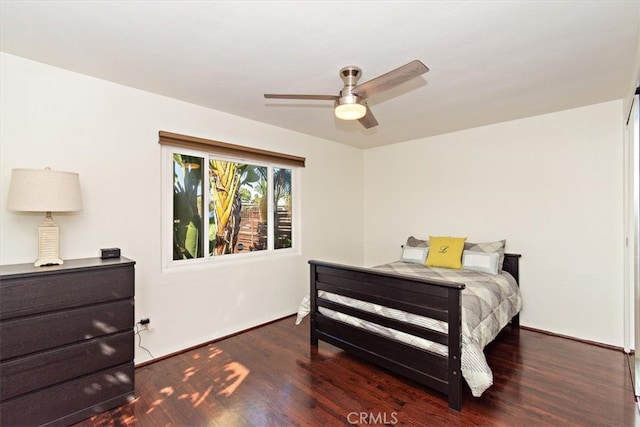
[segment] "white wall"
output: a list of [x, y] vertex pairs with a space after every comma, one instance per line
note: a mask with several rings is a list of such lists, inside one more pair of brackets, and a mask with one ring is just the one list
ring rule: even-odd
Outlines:
[[[315, 258], [362, 264], [362, 153], [357, 149], [296, 133], [45, 65], [2, 53], [0, 57], [0, 264], [33, 262], [37, 256], [37, 227], [43, 215], [6, 211], [6, 198], [12, 168], [50, 168], [79, 172], [85, 210], [75, 214], [53, 214], [61, 229], [61, 255], [64, 260], [97, 256], [99, 247], [121, 247], [123, 255], [136, 261], [136, 319], [150, 316], [152, 330], [144, 334], [142, 343], [158, 357], [296, 312], [299, 301], [308, 290], [308, 259]], [[307, 165], [302, 174], [302, 252], [296, 255], [254, 259], [248, 262], [210, 266], [167, 273], [161, 272], [161, 147], [158, 143], [158, 130], [163, 130], [303, 156], [307, 158]], [[136, 348], [136, 363], [148, 360], [148, 354]]]
[[364, 231], [365, 265], [374, 265], [396, 259], [400, 256], [400, 246], [410, 234], [426, 239], [430, 235], [467, 236], [469, 241], [490, 241], [507, 238], [507, 252], [522, 253], [520, 275], [524, 304], [521, 321], [524, 325], [576, 337], [619, 346], [623, 345], [623, 175], [622, 100], [534, 117], [368, 150], [364, 154]]

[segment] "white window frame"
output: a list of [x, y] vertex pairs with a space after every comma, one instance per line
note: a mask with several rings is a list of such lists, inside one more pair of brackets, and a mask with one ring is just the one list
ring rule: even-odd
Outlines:
[[[301, 182], [302, 168], [275, 162], [268, 162], [238, 157], [219, 155], [214, 152], [171, 146], [162, 146], [161, 184], [162, 192], [162, 214], [161, 218], [162, 228], [162, 251], [162, 263], [163, 271], [175, 270], [192, 266], [207, 266], [222, 263], [229, 263], [260, 259], [266, 257], [299, 255], [301, 251], [300, 229], [301, 207]], [[268, 167], [268, 202], [267, 206], [268, 242], [267, 249], [259, 251], [249, 251], [242, 253], [218, 255], [209, 255], [208, 247], [204, 252], [204, 256], [200, 258], [177, 260], [173, 260], [173, 176], [174, 170], [173, 153], [196, 156], [204, 159], [203, 182], [203, 202], [204, 210], [203, 215], [204, 229], [208, 230], [209, 223], [208, 218], [209, 213], [208, 202], [210, 195], [209, 181], [208, 177], [209, 163], [211, 159]], [[275, 238], [273, 168], [291, 169], [292, 222], [291, 237], [291, 247], [275, 249]]]

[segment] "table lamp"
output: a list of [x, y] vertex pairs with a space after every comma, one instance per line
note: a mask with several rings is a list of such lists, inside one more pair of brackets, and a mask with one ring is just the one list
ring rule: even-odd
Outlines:
[[56, 171], [46, 168], [41, 170], [29, 169], [13, 169], [11, 177], [7, 202], [7, 209], [15, 211], [38, 212], [45, 212], [45, 220], [39, 227], [39, 238], [38, 245], [39, 251], [38, 260], [33, 264], [37, 266], [58, 265], [63, 264], [63, 260], [59, 258], [59, 226], [53, 222], [51, 212], [67, 212], [78, 211], [82, 209], [82, 204], [78, 173]]

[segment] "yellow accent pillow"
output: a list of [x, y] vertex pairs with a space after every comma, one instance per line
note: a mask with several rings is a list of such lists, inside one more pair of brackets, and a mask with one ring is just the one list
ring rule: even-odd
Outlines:
[[429, 253], [425, 264], [430, 267], [439, 267], [455, 269], [462, 269], [462, 255], [464, 248], [464, 243], [467, 237], [438, 237], [430, 236], [429, 241]]

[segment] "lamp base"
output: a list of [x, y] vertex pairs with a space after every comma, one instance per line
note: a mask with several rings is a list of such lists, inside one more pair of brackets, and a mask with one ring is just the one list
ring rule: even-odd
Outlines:
[[63, 264], [63, 260], [59, 256], [59, 226], [53, 222], [51, 212], [47, 212], [43, 223], [39, 227], [39, 236], [38, 247], [39, 249], [38, 260], [35, 261], [34, 266], [38, 267], [42, 266], [57, 265]]

